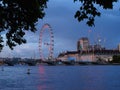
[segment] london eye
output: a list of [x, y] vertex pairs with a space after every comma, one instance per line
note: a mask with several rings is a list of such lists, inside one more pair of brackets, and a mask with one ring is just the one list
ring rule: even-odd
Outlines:
[[40, 58], [41, 60], [50, 59], [50, 60], [53, 59], [54, 45], [54, 39], [53, 32], [51, 26], [47, 23], [43, 25], [40, 31], [39, 44]]

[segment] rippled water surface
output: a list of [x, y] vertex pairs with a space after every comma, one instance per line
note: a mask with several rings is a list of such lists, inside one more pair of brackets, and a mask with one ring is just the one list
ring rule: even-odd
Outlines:
[[[38, 66], [0, 66], [0, 90], [120, 90], [120, 66], [89, 66], [91, 65], [85, 66], [46, 66], [40, 65]], [[27, 74], [27, 70], [30, 69], [30, 74]]]

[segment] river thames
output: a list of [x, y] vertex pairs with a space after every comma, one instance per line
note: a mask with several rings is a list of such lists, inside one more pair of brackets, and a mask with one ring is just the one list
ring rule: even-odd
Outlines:
[[[0, 66], [0, 90], [120, 90], [120, 66], [116, 65], [117, 66], [113, 65], [101, 65], [95, 66], [95, 65], [77, 66], [49, 66], [45, 65], [31, 66], [21, 66], [15, 65], [17, 66]], [[27, 74], [28, 70], [29, 68], [30, 70], [30, 74]]]

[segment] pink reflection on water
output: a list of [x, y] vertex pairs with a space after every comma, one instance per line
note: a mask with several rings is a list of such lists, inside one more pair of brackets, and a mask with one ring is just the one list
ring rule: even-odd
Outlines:
[[47, 88], [46, 85], [40, 85], [39, 87], [38, 85], [38, 90], [45, 90]]
[[46, 80], [46, 75], [45, 71], [44, 66], [40, 65], [39, 68], [39, 72], [40, 80], [41, 84], [38, 86], [38, 90], [46, 90], [47, 87], [45, 83], [44, 83], [47, 79]]
[[40, 65], [42, 66], [39, 66], [39, 72], [41, 75], [45, 75], [45, 71], [44, 66]]

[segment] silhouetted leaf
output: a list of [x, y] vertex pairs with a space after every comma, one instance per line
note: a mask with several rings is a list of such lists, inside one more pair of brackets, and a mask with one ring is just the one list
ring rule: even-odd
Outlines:
[[[42, 19], [44, 16], [45, 15], [44, 8], [47, 8], [47, 1], [49, 0], [0, 0], [0, 32], [7, 31], [6, 36], [7, 40], [6, 43], [12, 50], [13, 48], [13, 47], [19, 44], [19, 45], [23, 43], [26, 43], [26, 40], [23, 38], [25, 34], [25, 30], [28, 30], [34, 32], [36, 31], [36, 26], [35, 28], [36, 22], [39, 20], [37, 19]], [[0, 41], [1, 44], [3, 42], [1, 41]]]
[[[96, 19], [94, 19], [96, 16], [100, 16], [101, 14], [95, 6], [96, 3], [98, 5], [102, 7], [100, 8], [107, 9], [113, 9], [113, 3], [119, 1], [117, 0], [108, 0], [110, 1], [106, 0], [74, 0], [74, 2], [79, 1], [81, 3], [82, 3], [79, 10], [77, 11], [74, 17], [77, 19], [78, 19], [79, 22], [83, 20], [87, 19], [86, 25], [87, 24], [89, 26], [96, 26], [94, 24], [94, 20]], [[90, 19], [91, 17], [92, 19]]]

